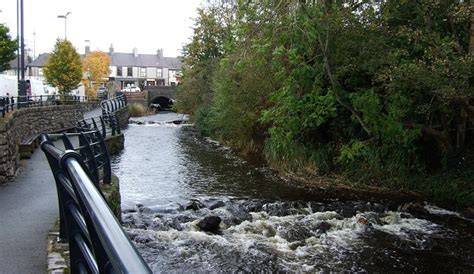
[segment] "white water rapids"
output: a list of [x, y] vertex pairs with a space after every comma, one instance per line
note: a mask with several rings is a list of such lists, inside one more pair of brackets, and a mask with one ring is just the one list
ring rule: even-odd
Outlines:
[[[174, 124], [182, 116], [170, 113], [138, 119], [139, 124], [130, 125], [125, 132], [125, 151], [113, 159], [113, 169], [121, 181], [122, 202], [124, 227], [147, 262], [156, 273], [169, 272], [293, 272], [302, 273], [352, 271], [382, 272], [391, 271], [414, 272], [441, 272], [474, 271], [474, 260], [473, 221], [459, 217], [457, 213], [427, 204], [414, 213], [402, 209], [402, 204], [387, 200], [377, 200], [361, 197], [356, 199], [333, 196], [323, 190], [314, 191], [303, 188], [281, 179], [264, 166], [238, 157], [230, 150], [211, 140], [198, 137], [193, 127]], [[216, 231], [206, 232], [199, 229], [199, 222], [210, 216], [219, 217], [221, 221]]]

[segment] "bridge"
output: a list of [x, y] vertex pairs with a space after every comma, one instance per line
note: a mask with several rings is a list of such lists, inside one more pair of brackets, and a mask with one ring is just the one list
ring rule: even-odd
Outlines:
[[[6, 108], [3, 104], [7, 116], [0, 121], [0, 147], [2, 158], [8, 155], [19, 160], [18, 149], [13, 149], [18, 143], [12, 143], [10, 139], [34, 139], [33, 144], [41, 136], [43, 153], [34, 153], [18, 172], [15, 160], [8, 162], [8, 167], [13, 175], [4, 179], [8, 182], [0, 186], [0, 216], [2, 223], [0, 230], [0, 272], [11, 273], [37, 273], [46, 271], [46, 237], [60, 214], [59, 237], [69, 243], [70, 259], [70, 269], [72, 273], [102, 273], [109, 272], [132, 273], [149, 273], [149, 269], [130, 241], [113, 215], [111, 210], [102, 197], [105, 197], [98, 186], [102, 184], [110, 184], [111, 178], [106, 141], [120, 135], [120, 119], [117, 114], [121, 111], [127, 116], [126, 99], [115, 99], [101, 104], [101, 108], [90, 109], [91, 105], [86, 99], [71, 105], [22, 105], [19, 110], [18, 98]], [[32, 118], [29, 113], [37, 114], [41, 112], [45, 116], [54, 116], [52, 120], [39, 122], [37, 126], [33, 126], [26, 120]], [[71, 124], [77, 133], [56, 134], [55, 131], [71, 130]], [[18, 121], [31, 126], [17, 129]], [[63, 140], [63, 145], [53, 141], [54, 137]], [[59, 266], [47, 265], [50, 272]], [[44, 135], [39, 133], [46, 130], [52, 133]], [[55, 181], [57, 190], [53, 189]], [[4, 169], [6, 161], [2, 161]]]
[[169, 107], [172, 103], [170, 105], [170, 101], [176, 100], [176, 96], [177, 86], [147, 86], [144, 91], [140, 92], [126, 92], [124, 93], [127, 99], [130, 104], [137, 103], [144, 105], [142, 106], [148, 107], [152, 104], [157, 104], [165, 108]]

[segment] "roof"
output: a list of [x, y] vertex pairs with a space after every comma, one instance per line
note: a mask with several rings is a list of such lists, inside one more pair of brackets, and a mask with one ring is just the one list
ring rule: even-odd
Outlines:
[[[17, 69], [19, 67], [17, 61], [18, 63], [18, 57], [14, 57], [16, 58], [10, 61], [9, 62], [10, 69]], [[30, 58], [26, 58], [25, 61], [25, 66], [28, 66], [29, 64], [28, 59]]]
[[[179, 58], [173, 57], [160, 57], [155, 54], [139, 54], [136, 58], [133, 53], [113, 53], [108, 55], [111, 57], [111, 66], [136, 67], [151, 67], [166, 68], [178, 70], [181, 69], [181, 62]], [[45, 67], [50, 53], [43, 53], [38, 56], [33, 62], [28, 65], [31, 67]], [[84, 55], [81, 55], [81, 58], [84, 58]]]
[[174, 57], [160, 57], [154, 54], [138, 54], [136, 58], [133, 53], [114, 53], [109, 55], [111, 58], [111, 65], [114, 66], [139, 67], [157, 67], [175, 69], [181, 69], [181, 63], [179, 59]]
[[46, 66], [49, 57], [49, 53], [42, 53], [34, 60], [27, 66], [34, 67], [42, 67]]

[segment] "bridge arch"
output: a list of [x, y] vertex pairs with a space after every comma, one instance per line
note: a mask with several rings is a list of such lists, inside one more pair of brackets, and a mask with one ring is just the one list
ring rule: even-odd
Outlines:
[[151, 106], [149, 105], [152, 104], [152, 101], [155, 101], [157, 97], [165, 97], [173, 100], [177, 97], [175, 97], [176, 93], [176, 86], [147, 86], [149, 87], [145, 87], [146, 99], [147, 106]]
[[151, 100], [150, 101], [150, 106], [153, 106], [158, 107], [162, 109], [168, 109], [172, 107], [173, 103], [174, 100], [165, 96], [157, 96]]

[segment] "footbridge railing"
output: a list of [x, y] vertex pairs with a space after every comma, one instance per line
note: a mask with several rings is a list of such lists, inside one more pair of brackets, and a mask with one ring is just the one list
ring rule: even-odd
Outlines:
[[[68, 137], [62, 137], [66, 149], [59, 148], [51, 141], [53, 136], [43, 135], [41, 147], [46, 156], [55, 178], [59, 200], [61, 229], [60, 234], [61, 238], [68, 241], [70, 253], [71, 273], [151, 273], [151, 271], [123, 230], [119, 223], [108, 206], [97, 184], [96, 180], [89, 170], [88, 164], [84, 160], [84, 156], [69, 147], [74, 147], [71, 140], [64, 142]], [[94, 132], [81, 132], [82, 135], [94, 134], [101, 136], [97, 131]]]

